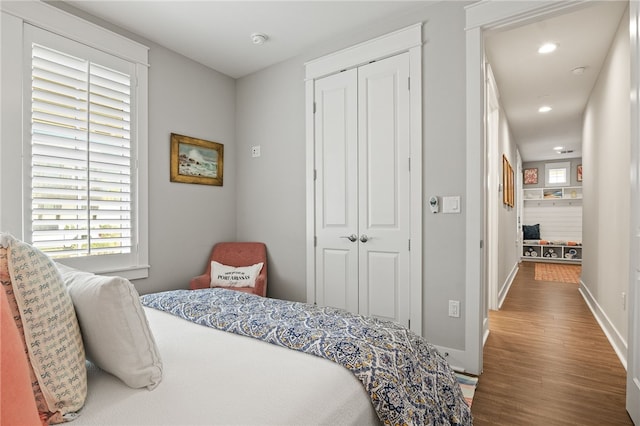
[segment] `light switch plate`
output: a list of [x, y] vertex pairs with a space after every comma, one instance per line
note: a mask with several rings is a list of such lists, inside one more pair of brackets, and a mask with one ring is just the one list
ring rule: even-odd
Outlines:
[[446, 196], [442, 198], [442, 212], [452, 214], [459, 214], [461, 211], [461, 196]]
[[260, 157], [261, 153], [261, 150], [259, 145], [257, 146], [252, 146], [251, 149], [251, 153], [252, 157]]

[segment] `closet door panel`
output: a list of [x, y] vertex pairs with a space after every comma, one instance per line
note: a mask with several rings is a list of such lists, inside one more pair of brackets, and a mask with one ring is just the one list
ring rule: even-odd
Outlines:
[[358, 232], [357, 200], [358, 196], [357, 153], [357, 70], [350, 70], [318, 80], [315, 85], [315, 151], [316, 173], [315, 198], [316, 208], [316, 299], [319, 304], [342, 308], [358, 313], [358, 240], [352, 241]]
[[378, 318], [395, 321], [402, 317], [399, 304], [399, 293], [401, 290], [399, 287], [399, 265], [400, 257], [398, 253], [379, 252], [368, 250], [365, 268], [367, 269], [368, 281], [368, 297], [364, 305], [365, 310]]
[[360, 234], [359, 301], [360, 313], [393, 320], [407, 326], [409, 317], [409, 169], [409, 65], [408, 54], [402, 54], [363, 66], [358, 69], [358, 90], [359, 226]]

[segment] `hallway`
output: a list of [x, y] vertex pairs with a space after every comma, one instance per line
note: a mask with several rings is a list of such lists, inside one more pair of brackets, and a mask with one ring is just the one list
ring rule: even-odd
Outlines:
[[521, 262], [519, 271], [500, 311], [490, 311], [490, 334], [484, 349], [484, 371], [480, 377], [472, 407], [475, 426], [498, 425], [633, 425], [625, 409], [626, 372], [580, 294], [578, 285], [534, 280], [534, 262]]

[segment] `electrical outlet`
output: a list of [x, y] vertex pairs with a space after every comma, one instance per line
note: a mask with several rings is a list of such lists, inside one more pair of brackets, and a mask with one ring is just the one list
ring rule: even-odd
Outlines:
[[449, 300], [449, 304], [448, 315], [451, 317], [459, 318], [460, 316], [460, 301], [454, 300]]
[[252, 157], [260, 157], [261, 153], [260, 146], [254, 146], [252, 147], [251, 148], [251, 153]]

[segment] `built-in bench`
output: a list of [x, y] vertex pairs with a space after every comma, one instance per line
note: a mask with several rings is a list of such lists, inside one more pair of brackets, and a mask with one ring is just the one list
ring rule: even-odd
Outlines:
[[523, 247], [522, 260], [533, 261], [549, 261], [570, 262], [581, 263], [582, 257], [582, 242], [555, 240], [524, 240]]

